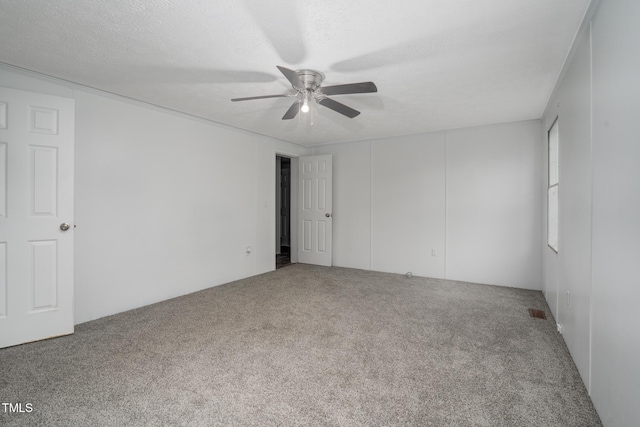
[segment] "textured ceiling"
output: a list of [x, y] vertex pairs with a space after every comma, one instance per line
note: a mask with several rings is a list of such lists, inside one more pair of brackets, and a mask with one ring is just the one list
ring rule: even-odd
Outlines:
[[[302, 145], [311, 145], [540, 118], [590, 0], [398, 0], [391, 2], [379, 0], [268, 1], [262, 0], [132, 0], [117, 2], [106, 0], [0, 0], [0, 62], [45, 74]], [[317, 104], [311, 112], [287, 121], [281, 120], [294, 98], [278, 98], [232, 103], [230, 98], [286, 93], [292, 88], [275, 65], [296, 69], [311, 68], [325, 73], [325, 85], [374, 81], [379, 93], [338, 96], [334, 98], [362, 112], [352, 120]]]

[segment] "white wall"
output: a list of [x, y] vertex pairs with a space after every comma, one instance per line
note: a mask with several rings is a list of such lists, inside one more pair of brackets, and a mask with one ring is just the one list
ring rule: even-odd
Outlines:
[[447, 149], [447, 251], [446, 276], [451, 279], [518, 287], [541, 290], [540, 217], [542, 202], [539, 189], [541, 179], [540, 156], [540, 121], [530, 121], [448, 132], [446, 141]]
[[[298, 146], [274, 142], [262, 137], [193, 120], [85, 92], [76, 91], [76, 222], [76, 315], [79, 322], [272, 270], [275, 262], [275, 149], [297, 155], [303, 151]], [[252, 253], [246, 254], [247, 245], [252, 247]]]
[[640, 46], [640, 1], [602, 1], [592, 25], [593, 115], [593, 254], [592, 369], [592, 394], [596, 407], [607, 426], [623, 426], [640, 425], [640, 328], [638, 317], [638, 306], [640, 302], [640, 153]]
[[[397, 273], [405, 273], [409, 271], [416, 275], [431, 277], [444, 277], [445, 233], [445, 155], [444, 133], [429, 133], [393, 139], [376, 140], [371, 143], [372, 156], [371, 169], [372, 204], [371, 208], [372, 228], [371, 257], [372, 269]], [[436, 250], [436, 256], [432, 256], [432, 250]]]
[[[0, 69], [1, 85], [26, 90], [33, 90], [76, 98], [76, 110], [75, 269], [75, 298], [76, 324], [234, 280], [273, 270], [275, 266], [275, 153], [297, 156], [307, 151], [301, 147], [203, 121], [181, 116], [158, 109], [123, 101], [117, 98], [54, 83], [10, 70]], [[252, 246], [252, 254], [246, 254], [246, 246]]]
[[[562, 324], [564, 338], [585, 383], [589, 387], [589, 327], [591, 296], [591, 143], [590, 126], [583, 126], [590, 121], [590, 99], [591, 95], [589, 66], [590, 58], [589, 31], [584, 31], [576, 41], [575, 52], [572, 63], [565, 75], [565, 84], [560, 88], [545, 118], [545, 134], [557, 118], [560, 143], [559, 163], [559, 249], [557, 253], [544, 244], [545, 264], [549, 273], [545, 287], [546, 296], [557, 323]], [[548, 163], [548, 143], [544, 141], [544, 163]], [[547, 175], [545, 175], [543, 194], [546, 195]], [[546, 210], [542, 217], [546, 219]]]
[[540, 121], [529, 121], [502, 125], [315, 147], [314, 154], [334, 154], [334, 265], [399, 273], [410, 271], [417, 275], [446, 278], [533, 289], [541, 288], [541, 198]]
[[[640, 362], [640, 328], [637, 313], [640, 300], [640, 175], [640, 87], [637, 80], [640, 73], [640, 28], [636, 24], [640, 17], [640, 3], [632, 1], [604, 1], [599, 3], [592, 18], [586, 21], [584, 31], [577, 39], [571, 60], [544, 117], [545, 130], [558, 115], [560, 136], [560, 235], [558, 255], [552, 254], [548, 248], [544, 248], [545, 292], [552, 306], [555, 292], [559, 294], [556, 318], [565, 326], [563, 335], [591, 395], [594, 404], [605, 426], [640, 426]], [[571, 292], [571, 304], [567, 306], [566, 291]]]

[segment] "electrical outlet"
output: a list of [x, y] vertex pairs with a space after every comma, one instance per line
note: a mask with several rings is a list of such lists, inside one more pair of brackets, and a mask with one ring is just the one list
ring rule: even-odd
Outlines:
[[247, 246], [246, 249], [246, 253], [249, 254], [251, 253], [252, 249], [252, 247], [251, 246]]
[[561, 334], [563, 333], [563, 325], [558, 323], [557, 326], [557, 332]]
[[431, 252], [431, 256], [434, 257], [438, 256], [437, 255], [437, 251], [434, 247]]

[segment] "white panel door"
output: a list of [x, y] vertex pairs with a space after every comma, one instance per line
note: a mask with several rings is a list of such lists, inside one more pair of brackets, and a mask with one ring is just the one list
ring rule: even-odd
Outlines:
[[73, 333], [73, 236], [74, 100], [4, 88], [0, 87], [0, 348], [42, 339]]
[[331, 266], [332, 260], [331, 256], [332, 250], [332, 155], [318, 155], [299, 157], [299, 210], [298, 221], [299, 225], [298, 242], [298, 262], [302, 263]]

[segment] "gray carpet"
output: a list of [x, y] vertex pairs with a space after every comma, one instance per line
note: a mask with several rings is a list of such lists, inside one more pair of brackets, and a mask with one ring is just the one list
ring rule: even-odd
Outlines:
[[[7, 426], [294, 426], [298, 425], [375, 426], [597, 426], [601, 424], [540, 292], [338, 268], [297, 265], [77, 326], [75, 335], [0, 350], [0, 402], [32, 403], [32, 413], [7, 414], [0, 408], [0, 425]], [[530, 318], [527, 308], [544, 309], [549, 320]]]

